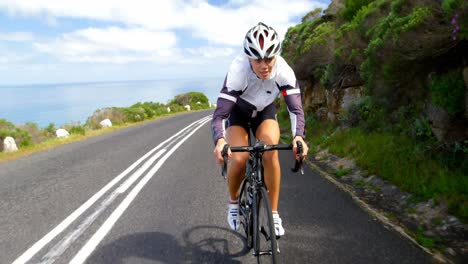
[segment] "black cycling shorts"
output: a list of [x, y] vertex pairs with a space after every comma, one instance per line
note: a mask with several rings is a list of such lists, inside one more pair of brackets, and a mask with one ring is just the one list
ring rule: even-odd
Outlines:
[[255, 136], [258, 128], [263, 121], [268, 119], [272, 119], [277, 121], [276, 112], [276, 108], [273, 103], [265, 107], [262, 112], [257, 112], [255, 117], [248, 116], [240, 110], [236, 104], [227, 120], [226, 127], [235, 126], [240, 126], [244, 128], [248, 133], [248, 122], [250, 121], [252, 130]]

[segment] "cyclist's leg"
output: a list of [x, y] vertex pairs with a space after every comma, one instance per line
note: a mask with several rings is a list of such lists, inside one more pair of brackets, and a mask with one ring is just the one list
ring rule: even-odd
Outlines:
[[[280, 183], [280, 165], [278, 157], [278, 151], [269, 151], [264, 153], [263, 157], [265, 182], [267, 186], [269, 193], [270, 202], [272, 211], [278, 211], [278, 206]], [[256, 137], [267, 144], [278, 144], [280, 136], [280, 131], [278, 123], [275, 119], [266, 119], [261, 122], [256, 131]]]
[[[245, 172], [246, 162], [250, 153], [244, 152], [234, 152], [231, 159], [229, 164], [227, 173], [229, 192], [231, 200], [235, 200], [238, 198], [240, 185], [242, 181]], [[229, 127], [226, 132], [227, 140], [230, 146], [244, 146], [248, 145], [248, 135], [245, 129], [240, 126], [234, 125]]]
[[[228, 205], [228, 209], [227, 220], [232, 230], [238, 230], [240, 226], [240, 220], [238, 203], [239, 189], [242, 182], [246, 164], [246, 161], [248, 157], [248, 153], [233, 152], [231, 157], [227, 172], [228, 186], [230, 198]], [[246, 131], [242, 126], [232, 125], [227, 129], [226, 134], [226, 138], [228, 143], [232, 146], [241, 146], [246, 145], [247, 141], [247, 135]]]

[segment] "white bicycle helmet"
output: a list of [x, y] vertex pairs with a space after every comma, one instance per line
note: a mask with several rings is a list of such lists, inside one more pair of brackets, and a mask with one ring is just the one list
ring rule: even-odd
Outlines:
[[244, 51], [249, 58], [254, 59], [258, 59], [271, 58], [280, 53], [281, 49], [281, 44], [277, 32], [271, 27], [261, 22], [260, 22], [248, 31], [245, 37], [244, 42]]

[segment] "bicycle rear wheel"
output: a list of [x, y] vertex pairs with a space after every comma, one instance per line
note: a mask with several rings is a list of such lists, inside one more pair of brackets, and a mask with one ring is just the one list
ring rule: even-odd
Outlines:
[[242, 182], [239, 198], [239, 206], [240, 220], [245, 232], [247, 243], [248, 249], [253, 247], [253, 230], [252, 207], [252, 195], [251, 186], [249, 181], [246, 177]]
[[261, 186], [258, 190], [256, 197], [256, 201], [254, 203], [256, 208], [256, 212], [254, 215], [254, 253], [257, 259], [257, 263], [277, 263], [277, 244], [272, 214], [269, 199], [268, 193], [265, 187]]

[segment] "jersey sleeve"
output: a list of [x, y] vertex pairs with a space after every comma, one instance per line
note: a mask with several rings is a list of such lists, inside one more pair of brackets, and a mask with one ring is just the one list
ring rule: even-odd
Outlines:
[[217, 100], [217, 106], [214, 112], [212, 121], [211, 125], [213, 141], [215, 145], [219, 138], [224, 138], [225, 131], [224, 120], [228, 118], [232, 110], [246, 86], [247, 85], [245, 75], [245, 58], [238, 56], [231, 64], [228, 72], [224, 81], [223, 87], [221, 90]]
[[239, 91], [233, 90], [229, 91], [229, 90], [226, 86], [226, 80], [223, 87], [217, 100], [217, 106], [213, 114], [213, 117], [211, 125], [213, 141], [215, 145], [219, 138], [224, 138], [225, 128], [224, 124], [224, 120], [228, 118], [231, 111], [236, 103], [238, 98], [240, 95]]
[[277, 84], [280, 91], [285, 100], [290, 117], [291, 123], [291, 129], [293, 137], [298, 136], [305, 138], [305, 123], [303, 107], [302, 106], [301, 93], [298, 81], [296, 80], [295, 75], [292, 69], [287, 65], [286, 65], [282, 72], [283, 73], [279, 79]]

